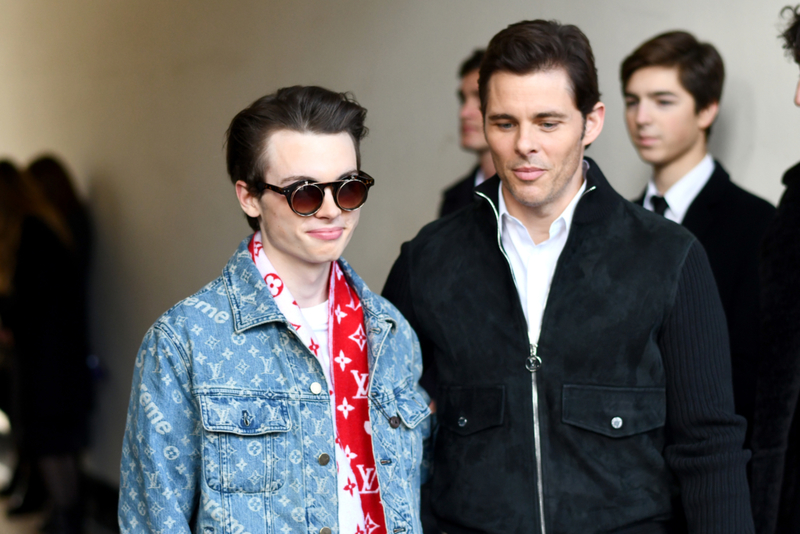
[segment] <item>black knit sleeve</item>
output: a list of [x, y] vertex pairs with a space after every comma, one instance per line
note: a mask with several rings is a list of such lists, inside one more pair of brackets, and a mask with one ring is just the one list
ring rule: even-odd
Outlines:
[[436, 381], [435, 372], [432, 368], [433, 349], [432, 344], [425, 331], [416, 312], [414, 289], [415, 285], [412, 278], [412, 248], [411, 243], [404, 243], [401, 249], [401, 253], [395, 262], [392, 268], [382, 291], [382, 296], [388, 300], [397, 307], [415, 331], [419, 339], [423, 361], [423, 376], [420, 383], [434, 400], [436, 395]]
[[687, 254], [679, 279], [672, 309], [667, 317], [659, 339], [667, 378], [667, 420], [668, 442], [665, 452], [666, 460], [679, 482], [689, 533], [754, 533], [745, 468], [751, 453], [742, 449], [746, 425], [744, 419], [734, 414], [729, 342], [725, 318], [716, 286], [705, 252], [699, 243], [695, 242]]

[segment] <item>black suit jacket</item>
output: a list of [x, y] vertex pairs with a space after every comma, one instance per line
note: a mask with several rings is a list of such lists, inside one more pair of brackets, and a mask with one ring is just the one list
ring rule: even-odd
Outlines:
[[452, 213], [465, 206], [472, 204], [474, 197], [475, 178], [481, 166], [476, 165], [470, 173], [446, 189], [443, 193], [442, 201], [439, 212], [439, 217], [443, 217]]
[[[696, 236], [706, 250], [726, 315], [730, 339], [736, 412], [747, 419], [748, 427], [745, 446], [749, 448], [749, 441], [752, 430], [758, 357], [761, 350], [759, 335], [759, 248], [761, 240], [775, 213], [775, 208], [769, 203], [735, 185], [719, 162], [715, 162], [714, 173], [690, 206], [681, 224]], [[636, 202], [643, 205], [643, 194]]]

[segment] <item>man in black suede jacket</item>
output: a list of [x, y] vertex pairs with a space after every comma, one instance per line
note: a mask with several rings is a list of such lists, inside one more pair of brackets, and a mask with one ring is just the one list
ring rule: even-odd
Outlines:
[[404, 244], [383, 292], [398, 307], [418, 333], [426, 365], [438, 371], [438, 433], [433, 453], [432, 508], [442, 531], [450, 533], [566, 533], [749, 533], [753, 531], [745, 468], [750, 453], [742, 450], [745, 421], [734, 414], [727, 328], [706, 254], [696, 238], [683, 228], [624, 200], [612, 189], [595, 162], [582, 155], [602, 130], [605, 109], [600, 100], [593, 56], [586, 37], [577, 27], [539, 20], [513, 24], [492, 38], [480, 69], [480, 94], [486, 135], [498, 174], [477, 188], [474, 205], [425, 227], [413, 241]]

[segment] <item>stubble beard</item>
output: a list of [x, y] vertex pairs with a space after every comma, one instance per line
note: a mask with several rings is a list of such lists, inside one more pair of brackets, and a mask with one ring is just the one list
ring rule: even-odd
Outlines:
[[[540, 208], [551, 204], [555, 202], [565, 194], [572, 184], [572, 179], [577, 171], [582, 162], [580, 138], [578, 145], [575, 150], [571, 151], [565, 162], [561, 173], [557, 176], [553, 177], [550, 191], [548, 191], [545, 197], [540, 199], [525, 199], [523, 188], [518, 188], [515, 182], [507, 178], [503, 180], [504, 186], [511, 194], [518, 203], [529, 208]], [[513, 171], [507, 169], [508, 174], [513, 175]], [[553, 172], [552, 168], [546, 172]]]

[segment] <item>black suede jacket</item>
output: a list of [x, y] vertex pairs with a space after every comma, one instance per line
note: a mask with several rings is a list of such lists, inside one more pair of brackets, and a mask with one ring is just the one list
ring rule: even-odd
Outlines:
[[498, 231], [497, 200], [499, 180], [496, 176], [478, 187], [475, 204], [426, 226], [414, 240], [404, 244], [383, 292], [400, 309], [418, 333], [426, 365], [438, 372], [438, 435], [433, 456], [432, 507], [442, 529], [449, 534], [482, 532], [501, 533], [685, 532], [752, 533], [745, 469], [749, 454], [741, 449], [745, 422], [733, 412], [729, 350], [724, 315], [704, 251], [690, 232], [623, 199], [612, 189], [595, 163], [588, 159], [587, 190], [577, 205], [567, 242], [557, 264], [536, 348], [529, 343], [527, 325]]

